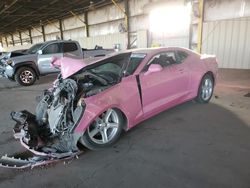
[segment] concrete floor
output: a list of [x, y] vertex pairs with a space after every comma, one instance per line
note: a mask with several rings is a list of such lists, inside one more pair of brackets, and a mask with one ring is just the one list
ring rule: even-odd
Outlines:
[[[130, 131], [124, 134], [115, 146], [98, 152], [86, 151], [77, 159], [73, 160], [66, 164], [60, 163], [50, 166], [21, 171], [0, 168], [0, 187], [92, 187], [139, 187], [206, 188], [250, 188], [250, 96], [250, 71], [242, 71], [220, 70], [220, 76], [211, 104], [201, 105], [191, 101], [162, 113], [142, 123]], [[0, 148], [0, 155], [22, 151], [20, 144], [12, 138], [13, 123], [10, 119], [9, 115], [12, 110], [18, 110], [27, 109], [33, 111], [36, 105], [35, 98], [41, 91], [49, 86], [55, 76], [48, 76], [40, 81], [37, 85], [29, 87], [20, 87], [15, 84], [0, 78]]]

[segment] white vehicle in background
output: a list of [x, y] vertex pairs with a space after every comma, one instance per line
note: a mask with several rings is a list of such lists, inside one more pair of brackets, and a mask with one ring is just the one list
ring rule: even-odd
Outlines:
[[55, 68], [51, 67], [51, 63], [52, 57], [58, 58], [62, 57], [66, 54], [77, 59], [80, 59], [92, 57], [97, 57], [104, 56], [110, 53], [114, 52], [114, 49], [103, 49], [102, 47], [96, 46], [95, 49], [82, 49], [80, 45], [77, 41], [65, 40], [54, 40], [36, 44], [24, 52], [24, 54], [20, 56], [12, 57], [8, 58], [3, 64], [2, 69], [2, 75], [10, 80], [18, 82], [20, 85], [27, 86], [33, 85], [37, 79], [41, 76], [53, 73], [59, 72], [59, 70]]

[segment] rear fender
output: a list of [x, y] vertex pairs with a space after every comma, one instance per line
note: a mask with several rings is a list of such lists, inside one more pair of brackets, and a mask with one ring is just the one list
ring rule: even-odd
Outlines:
[[216, 57], [214, 56], [203, 55], [201, 58], [201, 59], [203, 62], [206, 68], [206, 70], [202, 76], [203, 77], [206, 73], [211, 72], [213, 76], [214, 80], [215, 84], [216, 83], [218, 74], [218, 61]]
[[215, 56], [211, 56], [207, 57], [203, 59], [202, 60], [202, 64], [204, 65], [203, 70], [199, 76], [198, 81], [196, 84], [195, 89], [196, 87], [196, 89], [195, 93], [198, 94], [199, 87], [201, 82], [203, 78], [206, 74], [210, 74], [213, 78], [214, 84], [215, 85], [217, 81], [218, 71], [218, 65], [217, 60]]

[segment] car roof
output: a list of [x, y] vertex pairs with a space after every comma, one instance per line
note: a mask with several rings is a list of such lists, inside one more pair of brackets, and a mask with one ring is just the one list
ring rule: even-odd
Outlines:
[[38, 44], [44, 44], [44, 45], [52, 43], [61, 42], [77, 42], [73, 40], [62, 40], [58, 39], [60, 40], [54, 40], [46, 41]]
[[121, 51], [124, 52], [141, 53], [148, 54], [155, 53], [167, 50], [180, 50], [190, 52], [194, 52], [189, 49], [181, 47], [155, 47], [153, 48], [142, 48], [129, 50]]

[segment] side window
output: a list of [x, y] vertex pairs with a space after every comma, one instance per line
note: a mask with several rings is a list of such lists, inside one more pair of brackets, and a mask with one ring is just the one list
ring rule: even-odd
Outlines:
[[76, 44], [74, 43], [64, 43], [63, 46], [63, 51], [64, 53], [68, 52], [72, 52], [77, 50], [78, 48]]
[[182, 51], [177, 51], [177, 56], [178, 60], [180, 63], [184, 61], [188, 56], [188, 54], [186, 52]]
[[57, 43], [53, 43], [55, 44], [51, 44], [44, 48], [46, 49], [43, 50], [43, 54], [51, 54], [60, 53], [61, 52], [60, 47], [61, 46]]
[[169, 65], [176, 64], [177, 62], [176, 56], [174, 51], [170, 51], [162, 53], [161, 52], [160, 59], [161, 65], [164, 67]]
[[173, 64], [176, 64], [177, 62], [176, 56], [174, 51], [169, 51], [167, 52], [163, 52], [154, 56], [149, 62], [143, 70], [143, 71], [147, 71], [149, 66], [151, 65], [149, 64], [158, 64], [162, 66], [162, 67], [166, 67]]

